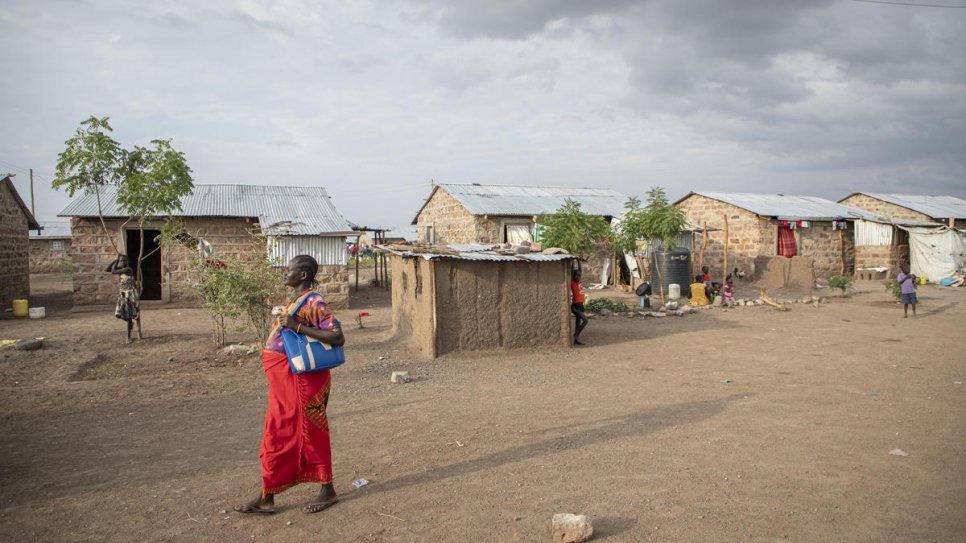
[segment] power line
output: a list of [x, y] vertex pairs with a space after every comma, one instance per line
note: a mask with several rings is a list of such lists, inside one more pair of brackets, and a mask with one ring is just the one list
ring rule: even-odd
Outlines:
[[927, 4], [920, 3], [900, 2], [881, 0], [850, 0], [854, 2], [859, 2], [880, 4], [884, 4], [904, 6], [927, 7], [934, 8], [957, 9], [966, 9], [966, 5], [949, 5]]

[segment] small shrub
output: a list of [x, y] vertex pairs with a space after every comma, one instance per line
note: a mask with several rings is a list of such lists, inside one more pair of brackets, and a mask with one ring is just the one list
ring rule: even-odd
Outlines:
[[58, 268], [60, 275], [61, 279], [67, 282], [72, 282], [74, 278], [75, 272], [75, 268], [72, 262], [73, 261], [68, 258], [58, 261]]
[[854, 279], [853, 277], [841, 275], [837, 275], [829, 278], [828, 283], [830, 288], [837, 288], [841, 290], [843, 295], [844, 295], [851, 291], [853, 287]]
[[596, 298], [589, 301], [585, 304], [585, 310], [593, 312], [600, 313], [603, 308], [613, 312], [618, 313], [627, 312], [629, 309], [627, 305], [622, 302], [605, 298]]

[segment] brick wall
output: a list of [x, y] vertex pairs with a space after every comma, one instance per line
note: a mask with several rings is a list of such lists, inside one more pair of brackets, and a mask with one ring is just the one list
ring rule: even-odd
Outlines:
[[332, 309], [347, 309], [349, 306], [349, 297], [350, 287], [348, 277], [348, 269], [347, 265], [321, 265], [316, 278], [319, 284], [318, 290]]
[[417, 217], [417, 233], [419, 241], [426, 241], [426, 226], [432, 226], [435, 233], [435, 242], [440, 244], [461, 243], [475, 243], [480, 241], [479, 236], [481, 229], [479, 223], [481, 218], [474, 217], [469, 211], [452, 196], [443, 189], [437, 189]]
[[853, 223], [849, 223], [849, 230], [832, 230], [833, 222], [811, 222], [810, 228], [800, 228], [796, 230], [796, 235], [799, 255], [812, 259], [816, 278], [827, 278], [837, 275], [853, 275], [855, 268], [855, 251]]
[[[695, 194], [678, 204], [692, 224], [702, 227], [706, 222], [709, 229], [707, 246], [704, 252], [704, 264], [709, 266], [713, 279], [717, 281], [727, 274], [723, 269], [724, 241], [724, 215], [728, 216], [729, 230], [728, 265], [730, 269], [739, 268], [749, 276], [755, 273], [755, 258], [759, 256], [777, 256], [777, 220], [762, 218], [751, 212], [732, 205]], [[842, 273], [842, 256], [844, 247], [846, 274], [853, 274], [855, 258], [854, 232], [850, 229], [843, 232], [832, 230], [832, 222], [812, 222], [810, 227], [795, 230], [799, 255], [813, 259], [816, 278], [825, 278]], [[693, 259], [697, 271], [704, 235], [696, 233]]]
[[855, 268], [859, 269], [863, 268], [884, 267], [888, 268], [889, 277], [893, 277], [897, 275], [900, 265], [909, 261], [909, 245], [884, 245], [882, 246], [855, 246]]
[[[715, 281], [720, 281], [726, 274], [723, 269], [724, 251], [724, 216], [728, 217], [729, 229], [728, 264], [729, 269], [739, 268], [749, 276], [755, 273], [755, 259], [759, 256], [772, 256], [776, 255], [777, 237], [777, 224], [773, 221], [761, 219], [755, 214], [735, 206], [699, 195], [692, 195], [677, 205], [683, 210], [690, 223], [697, 226], [707, 225], [709, 229], [707, 243], [704, 252], [704, 264], [708, 266]], [[696, 233], [693, 258], [695, 270], [699, 270], [699, 257], [704, 240], [703, 234]]]
[[[31, 273], [61, 273], [65, 271], [65, 263], [70, 263], [70, 256], [71, 242], [70, 238], [44, 239], [33, 238], [29, 240], [29, 268]], [[54, 248], [55, 242], [59, 242], [61, 247], [59, 250]]]
[[29, 221], [13, 194], [5, 183], [0, 183], [0, 309], [11, 308], [11, 300], [29, 297]]

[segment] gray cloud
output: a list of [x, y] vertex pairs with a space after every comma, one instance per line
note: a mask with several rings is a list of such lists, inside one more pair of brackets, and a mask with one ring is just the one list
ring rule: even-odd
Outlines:
[[[21, 168], [18, 187], [32, 166], [47, 184], [63, 142], [88, 114], [112, 115], [118, 139], [128, 146], [167, 136], [188, 156], [198, 181], [325, 185], [344, 215], [357, 222], [393, 226], [406, 225], [428, 193], [429, 178], [437, 181], [602, 186], [640, 195], [651, 185], [664, 185], [673, 198], [693, 189], [810, 193], [835, 198], [857, 189], [966, 194], [966, 40], [962, 32], [966, 10], [937, 10], [825, 0], [800, 2], [694, 0], [515, 2], [310, 2], [303, 0], [252, 2], [179, 3], [134, 7], [119, 0], [93, 0], [87, 4], [10, 2], [0, 8], [0, 54], [6, 70], [0, 105], [8, 129], [0, 135], [0, 160]], [[64, 194], [41, 189], [40, 214], [48, 219], [64, 206]]]

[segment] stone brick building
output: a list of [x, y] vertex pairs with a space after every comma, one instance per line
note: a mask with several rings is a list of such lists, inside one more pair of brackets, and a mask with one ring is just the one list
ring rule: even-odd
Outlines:
[[71, 262], [71, 236], [29, 236], [29, 263], [31, 273], [61, 273], [67, 271]]
[[875, 220], [856, 221], [856, 268], [887, 268], [889, 276], [896, 276], [899, 266], [910, 261], [909, 237], [904, 228], [913, 227], [935, 228], [944, 224], [948, 225], [951, 218], [957, 228], [966, 228], [966, 200], [947, 196], [908, 195], [885, 193], [854, 193], [839, 201], [844, 205], [863, 210], [873, 215]]
[[[728, 272], [722, 268], [726, 240], [728, 245], [729, 269], [739, 268], [750, 276], [756, 273], [756, 259], [761, 256], [785, 256], [779, 246], [779, 235], [786, 235], [786, 243], [794, 242], [792, 254], [811, 259], [816, 278], [827, 278], [834, 275], [855, 273], [854, 220], [867, 216], [860, 211], [818, 197], [706, 192], [692, 192], [673, 204], [684, 210], [690, 224], [708, 227], [708, 241], [704, 251], [704, 264], [708, 265], [715, 280], [721, 280]], [[702, 249], [703, 237], [697, 235], [694, 250], [696, 261]], [[728, 220], [728, 239], [725, 240], [725, 216]]]
[[[433, 186], [432, 191], [412, 222], [417, 228], [417, 241], [444, 244], [500, 243], [509, 241], [515, 243], [525, 239], [531, 241], [539, 237], [535, 220], [541, 215], [553, 214], [569, 199], [579, 202], [584, 213], [605, 218], [608, 222], [622, 213], [628, 196], [608, 189], [466, 184], [438, 184]], [[598, 251], [587, 263], [584, 274], [589, 278], [598, 276], [602, 260], [609, 260], [611, 255]]]
[[[348, 307], [349, 286], [345, 244], [346, 236], [352, 233], [349, 224], [333, 207], [324, 189], [320, 187], [290, 187], [239, 185], [196, 185], [192, 193], [183, 199], [181, 212], [175, 214], [183, 223], [184, 243], [162, 248], [154, 241], [164, 223], [160, 218], [145, 223], [144, 253], [152, 255], [143, 262], [142, 299], [170, 302], [196, 300], [198, 296], [191, 287], [193, 264], [202, 254], [218, 261], [253, 260], [262, 250], [278, 266], [283, 266], [296, 254], [310, 254], [318, 260], [320, 289], [334, 309]], [[102, 191], [101, 198], [109, 238], [99, 220], [95, 196], [84, 196], [71, 203], [59, 216], [71, 217], [71, 257], [74, 269], [74, 301], [76, 305], [114, 303], [117, 293], [117, 278], [103, 271], [117, 255], [111, 241], [112, 237], [120, 251], [136, 259], [142, 244], [138, 225], [128, 220], [118, 208], [113, 190], [109, 188]]]
[[[856, 192], [838, 201], [843, 205], [868, 211], [882, 218], [903, 220], [921, 223], [940, 223], [960, 229], [966, 229], [966, 200], [950, 196], [911, 195], [887, 193], [866, 193]], [[955, 219], [952, 225], [950, 219]]]
[[29, 262], [29, 230], [39, 228], [38, 223], [19, 195], [11, 179], [12, 175], [8, 174], [0, 178], [0, 308], [10, 308], [12, 299], [26, 299], [30, 294]]

